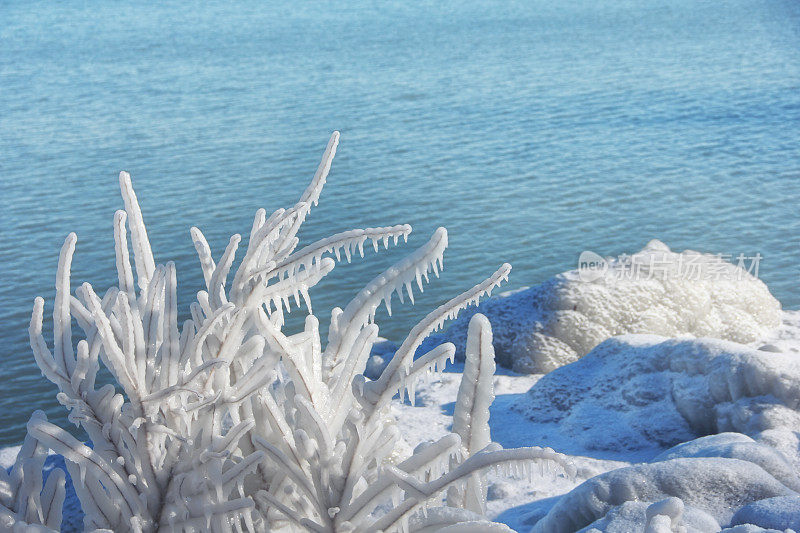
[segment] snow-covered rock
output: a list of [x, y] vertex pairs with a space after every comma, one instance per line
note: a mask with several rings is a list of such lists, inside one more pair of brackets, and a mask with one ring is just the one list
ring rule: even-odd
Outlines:
[[728, 526], [744, 526], [741, 531], [750, 531], [798, 529], [800, 514], [800, 479], [785, 456], [771, 447], [738, 433], [724, 433], [700, 438], [676, 446], [658, 455], [648, 463], [621, 468], [593, 477], [560, 498], [545, 516], [534, 525], [533, 533], [572, 531], [618, 533], [637, 531], [652, 533], [683, 531], [687, 533], [714, 532]]
[[642, 531], [646, 523], [646, 506], [635, 504], [645, 502], [655, 503], [670, 497], [680, 498], [685, 504], [685, 525], [689, 531], [716, 531], [730, 523], [736, 511], [747, 504], [774, 497], [797, 497], [798, 495], [757, 464], [745, 460], [717, 457], [694, 457], [673, 459], [618, 469], [590, 479], [559, 499], [547, 515], [535, 524], [532, 533], [566, 533], [580, 530], [619, 531]]
[[711, 339], [670, 339], [649, 335], [625, 335], [605, 341], [580, 360], [543, 376], [514, 406], [534, 422], [558, 424], [557, 430], [562, 436], [573, 439], [589, 450], [631, 450], [671, 446], [701, 436], [729, 431], [753, 435], [775, 429], [800, 428], [800, 358], [795, 354], [769, 352], [726, 341]]
[[[520, 373], [544, 373], [577, 360], [607, 338], [628, 333], [653, 334], [670, 337], [688, 334], [697, 337], [710, 337], [742, 343], [749, 343], [766, 336], [781, 323], [781, 307], [763, 282], [747, 272], [753, 261], [743, 261], [744, 268], [725, 261], [723, 257], [688, 250], [680, 253], [673, 252], [662, 242], [654, 240], [637, 254], [612, 260], [599, 258], [605, 268], [598, 270], [575, 270], [562, 273], [535, 287], [501, 295], [464, 312], [441, 336], [429, 339], [429, 343], [451, 341], [457, 346], [457, 358], [462, 359], [468, 323], [472, 314], [479, 312], [489, 317], [494, 333], [494, 344], [498, 364]], [[378, 349], [388, 352], [393, 348], [388, 344]], [[380, 364], [374, 364], [373, 371], [379, 370]]]
[[[639, 531], [645, 531], [645, 533], [662, 533], [657, 529], [645, 530], [645, 524], [653, 527], [656, 520], [649, 519], [647, 511], [655, 505], [648, 502], [627, 501], [620, 505], [609, 510], [604, 517], [593, 522], [579, 531], [586, 533], [627, 533]], [[680, 519], [680, 526], [686, 528], [686, 533], [706, 533], [720, 530], [718, 522], [710, 515], [704, 511], [693, 507], [684, 505]], [[664, 530], [672, 533], [678, 529], [671, 528]]]
[[780, 452], [770, 446], [760, 443], [745, 435], [738, 433], [721, 433], [696, 439], [676, 446], [655, 457], [652, 462], [681, 458], [714, 457], [721, 457], [745, 460], [758, 465], [786, 486], [800, 493], [800, 478], [787, 458]]

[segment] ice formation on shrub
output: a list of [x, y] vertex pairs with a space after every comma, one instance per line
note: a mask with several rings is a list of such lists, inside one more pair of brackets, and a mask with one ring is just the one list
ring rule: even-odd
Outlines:
[[[390, 458], [399, 436], [387, 407], [398, 393], [413, 400], [416, 382], [442, 369], [455, 352], [453, 344], [440, 344], [415, 360], [415, 353], [425, 338], [507, 278], [511, 266], [504, 265], [486, 280], [434, 310], [413, 328], [378, 380], [368, 381], [362, 374], [379, 329], [373, 319], [381, 303], [390, 311], [393, 294], [413, 300], [413, 282], [421, 291], [431, 272], [439, 276], [448, 233], [440, 227], [426, 244], [376, 277], [343, 309], [333, 309], [324, 350], [308, 292], [333, 268], [342, 251], [348, 261], [370, 241], [375, 250], [411, 233], [408, 225], [350, 230], [298, 249], [297, 233], [325, 184], [339, 136], [334, 132], [314, 178], [295, 206], [267, 215], [263, 208], [256, 213], [244, 256], [228, 284], [241, 236], [235, 234], [217, 262], [199, 228], [191, 229], [206, 284], [190, 307], [191, 318], [178, 326], [175, 266], [156, 264], [128, 173], [119, 174], [125, 208], [113, 218], [119, 284], [100, 296], [86, 282], [71, 296], [70, 267], [77, 237], [70, 233], [62, 249], [57, 273], [52, 352], [42, 334], [43, 300], [37, 297], [30, 326], [31, 346], [43, 374], [59, 387], [58, 400], [70, 410], [70, 420], [84, 428], [93, 442], [91, 448], [37, 415], [29, 425], [29, 438], [63, 455], [85, 513], [84, 528], [120, 531], [192, 530], [429, 531], [504, 531], [504, 527], [484, 520], [486, 485], [483, 474], [489, 469], [530, 474], [532, 462], [574, 470], [564, 457], [547, 448], [504, 449], [491, 441], [488, 426], [494, 359], [489, 321], [476, 315], [468, 329], [467, 378], [458, 393], [453, 432], [434, 442], [418, 446], [411, 457], [393, 465]], [[15, 521], [32, 518], [16, 502], [37, 497], [36, 483], [14, 484], [3, 496]], [[302, 304], [309, 310], [303, 331], [291, 336], [282, 332], [285, 314]], [[100, 360], [122, 388], [121, 394], [111, 385], [94, 387]], [[70, 331], [73, 317], [86, 335], [74, 349]], [[131, 261], [126, 224], [130, 229]]]
[[682, 520], [684, 511], [684, 505], [682, 499], [671, 497], [666, 499], [652, 504], [647, 508], [646, 515], [647, 525], [645, 529], [645, 533], [687, 533], [687, 528], [682, 524]]
[[[32, 532], [51, 532], [60, 530], [65, 492], [65, 478], [63, 470], [55, 469], [51, 472], [43, 486], [43, 467], [48, 451], [45, 446], [29, 433], [17, 455], [17, 459], [9, 472], [0, 467], [0, 530], [17, 533]], [[30, 422], [46, 421], [46, 417], [42, 411], [35, 411]]]
[[456, 320], [438, 341], [451, 341], [458, 347], [457, 358], [461, 358], [470, 313], [479, 312], [489, 317], [494, 331], [494, 343], [499, 364], [521, 373], [544, 373], [579, 359], [606, 338], [628, 333], [653, 334], [670, 337], [688, 334], [699, 337], [711, 337], [742, 343], [752, 342], [780, 324], [780, 303], [771, 295], [763, 282], [736, 265], [724, 261], [721, 257], [688, 250], [680, 253], [673, 252], [661, 242], [653, 240], [642, 250], [624, 260], [610, 260], [607, 269], [592, 279], [575, 270], [558, 275], [539, 285], [488, 300]]
[[514, 407], [536, 422], [558, 424], [558, 431], [589, 449], [629, 450], [669, 446], [700, 436], [729, 431], [755, 435], [763, 431], [788, 427], [800, 427], [800, 360], [795, 355], [764, 351], [731, 342], [712, 339], [669, 339], [648, 335], [626, 335], [607, 340], [578, 361], [543, 376]]
[[[241, 454], [237, 442], [254, 426], [253, 420], [228, 424], [225, 414], [266, 384], [272, 370], [259, 364], [235, 383], [228, 378], [233, 357], [262, 356], [243, 340], [247, 332], [243, 312], [197, 314], [178, 328], [176, 273], [173, 263], [156, 267], [129, 175], [123, 172], [119, 180], [127, 211], [118, 211], [113, 219], [119, 286], [110, 288], [101, 299], [87, 282], [76, 291], [77, 297], [70, 296], [70, 269], [77, 237], [70, 233], [61, 251], [56, 280], [53, 353], [42, 336], [43, 300], [36, 298], [30, 329], [31, 345], [42, 374], [59, 387], [58, 401], [70, 410], [69, 419], [84, 429], [92, 441], [91, 449], [64, 430], [38, 417], [28, 424], [28, 433], [52, 450], [63, 455], [85, 514], [84, 529], [151, 531], [168, 526], [178, 530], [210, 528], [227, 532], [239, 519], [249, 523], [253, 502], [242, 494], [242, 478], [264, 458], [261, 452]], [[95, 388], [99, 357], [125, 393], [119, 394], [112, 385]], [[86, 333], [74, 352], [70, 330], [73, 317]], [[130, 227], [136, 277], [130, 262], [126, 221]]]

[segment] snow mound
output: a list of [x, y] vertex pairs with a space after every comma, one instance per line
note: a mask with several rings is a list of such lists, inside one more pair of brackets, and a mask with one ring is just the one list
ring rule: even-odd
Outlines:
[[778, 497], [799, 496], [758, 465], [745, 460], [717, 457], [694, 457], [673, 459], [647, 464], [642, 464], [611, 471], [588, 480], [560, 498], [547, 515], [534, 525], [532, 533], [565, 533], [579, 530], [620, 531], [644, 531], [646, 507], [635, 503], [649, 502], [654, 503], [672, 497], [681, 499], [685, 505], [685, 527], [700, 531], [718, 531], [721, 525], [728, 525], [738, 509], [753, 502]]
[[545, 375], [514, 405], [514, 409], [524, 414], [533, 422], [558, 424], [557, 432], [590, 450], [632, 450], [671, 446], [702, 436], [728, 431], [755, 435], [766, 430], [800, 427], [800, 358], [795, 354], [775, 353], [716, 339], [670, 339], [649, 335], [626, 335], [606, 340], [580, 360]]
[[453, 342], [457, 347], [457, 358], [463, 359], [467, 327], [472, 314], [479, 312], [489, 317], [493, 330], [497, 363], [520, 373], [544, 373], [579, 359], [605, 339], [627, 333], [653, 334], [670, 337], [688, 334], [697, 337], [710, 337], [748, 344], [765, 336], [781, 324], [781, 307], [763, 282], [747, 272], [753, 262], [743, 262], [743, 267], [725, 261], [722, 256], [689, 251], [674, 253], [663, 243], [654, 239], [641, 252], [614, 260], [597, 257], [604, 266], [601, 270], [575, 270], [560, 274], [535, 287], [501, 295], [464, 312], [437, 340]]
[[745, 435], [738, 433], [721, 433], [696, 439], [676, 446], [655, 457], [652, 462], [681, 458], [712, 457], [720, 457], [746, 460], [759, 466], [792, 490], [800, 493], [800, 480], [792, 465], [782, 453], [767, 445], [760, 443]]

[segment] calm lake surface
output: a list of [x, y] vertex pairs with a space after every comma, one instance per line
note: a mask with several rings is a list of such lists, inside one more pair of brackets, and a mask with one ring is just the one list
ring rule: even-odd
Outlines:
[[759, 273], [786, 308], [800, 307], [800, 6], [789, 0], [715, 1], [525, 2], [305, 2], [291, 10], [256, 2], [166, 3], [145, 8], [130, 2], [98, 3], [2, 2], [0, 15], [0, 445], [20, 443], [29, 414], [38, 407], [64, 426], [66, 410], [55, 402], [55, 388], [41, 376], [28, 346], [27, 329], [34, 296], [45, 296], [51, 311], [58, 249], [69, 231], [80, 236], [73, 269], [73, 287], [86, 280], [102, 291], [115, 282], [112, 216], [121, 205], [116, 178], [121, 169], [132, 172], [157, 260], [177, 262], [182, 306], [185, 313], [202, 279], [187, 229], [200, 226], [218, 256], [232, 233], [247, 234], [256, 208], [271, 210], [294, 203], [312, 175], [332, 129], [342, 130], [340, 149], [323, 196], [300, 235], [305, 242], [345, 229], [408, 222], [415, 228], [408, 245], [339, 266], [311, 297], [324, 324], [333, 305], [343, 306], [372, 276], [424, 241], [439, 224], [451, 231], [444, 273], [413, 306], [395, 304], [391, 320], [379, 314], [382, 336], [397, 340], [432, 307], [482, 279], [505, 260], [515, 266], [508, 289], [531, 285], [576, 265], [579, 252], [588, 249], [607, 255], [637, 251], [654, 237], [674, 248], [763, 256]]

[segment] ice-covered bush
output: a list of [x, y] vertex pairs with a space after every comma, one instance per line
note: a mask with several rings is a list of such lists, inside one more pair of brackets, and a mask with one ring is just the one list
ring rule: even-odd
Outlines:
[[[390, 310], [393, 294], [413, 300], [412, 283], [421, 291], [431, 272], [438, 276], [448, 235], [441, 227], [426, 244], [376, 277], [343, 309], [333, 308], [324, 349], [312, 311], [309, 290], [331, 271], [342, 251], [348, 260], [369, 241], [375, 247], [409, 236], [408, 225], [350, 230], [299, 248], [298, 230], [322, 191], [339, 138], [334, 132], [313, 180], [295, 205], [267, 216], [263, 209], [257, 212], [242, 260], [231, 275], [241, 237], [235, 234], [217, 261], [199, 229], [191, 229], [206, 284], [190, 307], [191, 317], [179, 326], [175, 264], [156, 265], [129, 174], [119, 174], [125, 209], [114, 216], [118, 285], [100, 295], [86, 282], [71, 295], [70, 267], [77, 237], [70, 233], [62, 249], [57, 273], [52, 351], [42, 333], [43, 300], [37, 297], [30, 326], [31, 346], [43, 374], [59, 388], [58, 399], [91, 438], [91, 447], [37, 415], [29, 422], [29, 447], [45, 446], [63, 455], [85, 513], [84, 528], [120, 531], [200, 530], [421, 531], [499, 531], [504, 527], [485, 521], [486, 469], [530, 472], [531, 462], [550, 463], [571, 471], [564, 457], [546, 448], [504, 449], [490, 440], [488, 421], [494, 359], [489, 322], [475, 315], [469, 328], [465, 377], [457, 399], [452, 434], [419, 446], [409, 458], [393, 458], [399, 435], [387, 407], [396, 394], [414, 399], [415, 382], [441, 369], [456, 350], [451, 343], [440, 344], [415, 360], [416, 349], [431, 332], [502, 282], [511, 268], [505, 264], [486, 280], [434, 310], [413, 328], [379, 379], [370, 382], [362, 375], [378, 330], [373, 317], [382, 303]], [[3, 487], [3, 519], [56, 525], [56, 515], [39, 513], [37, 477], [32, 473], [20, 484], [17, 468]], [[291, 336], [282, 332], [285, 314], [300, 307], [301, 297], [308, 310], [304, 330]], [[94, 385], [101, 360], [121, 388]], [[40, 500], [57, 502], [59, 477], [51, 476]], [[84, 330], [84, 338], [73, 344], [72, 319]], [[33, 472], [39, 464], [23, 455], [22, 470]]]
[[723, 257], [691, 251], [673, 252], [663, 243], [654, 239], [639, 253], [606, 262], [606, 269], [582, 274], [578, 269], [560, 274], [534, 287], [493, 298], [461, 316], [437, 341], [451, 341], [458, 347], [457, 358], [462, 357], [468, 321], [472, 312], [480, 312], [489, 317], [493, 327], [498, 363], [521, 373], [544, 373], [577, 360], [605, 339], [626, 333], [649, 334], [673, 337], [685, 334], [748, 343], [760, 338], [780, 324], [781, 308], [764, 283], [746, 271], [751, 265], [745, 261], [744, 267], [725, 261]]
[[[262, 459], [262, 453], [237, 454], [239, 439], [255, 424], [250, 420], [226, 426], [226, 413], [268, 382], [269, 370], [259, 366], [235, 383], [226, 378], [235, 352], [247, 353], [245, 322], [233, 318], [224, 324], [220, 316], [198, 314], [178, 328], [175, 265], [155, 265], [130, 178], [125, 172], [119, 178], [127, 211], [117, 211], [114, 221], [119, 286], [110, 288], [101, 299], [87, 282], [70, 296], [70, 268], [77, 238], [70, 233], [61, 251], [56, 281], [53, 351], [49, 349], [42, 334], [43, 299], [36, 298], [30, 329], [32, 349], [42, 373], [59, 388], [58, 400], [70, 410], [69, 419], [84, 429], [94, 445], [90, 448], [59, 427], [40, 419], [29, 422], [29, 433], [49, 448], [64, 456], [85, 514], [84, 528], [151, 531], [167, 525], [180, 530], [205, 526], [223, 530], [238, 519], [249, 520], [252, 501], [241, 495], [241, 478]], [[95, 388], [99, 357], [121, 387], [120, 393], [111, 385]], [[71, 335], [72, 317], [86, 333], [74, 351]], [[126, 218], [130, 226], [138, 292], [128, 252]]]

